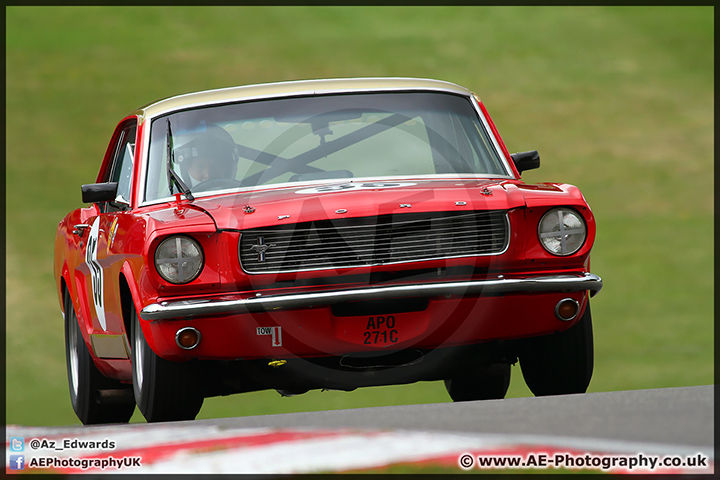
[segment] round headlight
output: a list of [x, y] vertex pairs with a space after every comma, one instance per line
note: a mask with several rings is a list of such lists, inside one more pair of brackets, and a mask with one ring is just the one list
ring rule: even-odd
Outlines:
[[544, 248], [551, 254], [563, 256], [572, 254], [578, 251], [584, 243], [587, 235], [587, 230], [584, 220], [580, 214], [573, 210], [568, 208], [557, 208], [549, 211], [544, 215], [540, 221], [538, 228], [538, 233], [539, 239]]
[[162, 241], [157, 248], [155, 254], [155, 265], [158, 272], [166, 281], [176, 284], [182, 284], [187, 283], [195, 279], [199, 274], [202, 269], [204, 262], [203, 253], [200, 244], [191, 238], [186, 236], [172, 236]]

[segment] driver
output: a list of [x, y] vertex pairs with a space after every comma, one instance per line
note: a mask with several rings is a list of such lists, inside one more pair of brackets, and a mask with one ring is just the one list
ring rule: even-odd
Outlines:
[[212, 126], [188, 143], [177, 149], [177, 160], [180, 166], [181, 174], [187, 185], [191, 188], [209, 180], [220, 179], [234, 179], [237, 166], [237, 159], [234, 141], [228, 132], [217, 126]]

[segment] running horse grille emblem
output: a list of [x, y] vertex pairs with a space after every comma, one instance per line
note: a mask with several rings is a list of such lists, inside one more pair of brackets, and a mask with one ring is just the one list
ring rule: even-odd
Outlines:
[[256, 244], [251, 246], [249, 249], [255, 251], [258, 255], [258, 262], [266, 262], [266, 255], [267, 250], [277, 245], [273, 243], [265, 244], [263, 236], [258, 236]]

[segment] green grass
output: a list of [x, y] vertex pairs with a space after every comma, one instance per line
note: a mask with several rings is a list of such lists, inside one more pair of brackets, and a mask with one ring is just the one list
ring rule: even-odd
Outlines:
[[[190, 91], [260, 82], [325, 77], [366, 76], [413, 76], [445, 79], [471, 88], [484, 100], [510, 151], [540, 150], [543, 167], [525, 174], [527, 182], [560, 181], [580, 186], [597, 217], [598, 235], [593, 254], [593, 270], [604, 278], [605, 288], [593, 301], [597, 367], [590, 392], [713, 384], [713, 171], [714, 123], [713, 8], [709, 7], [12, 7], [6, 8], [6, 273], [7, 423], [30, 425], [64, 425], [77, 423], [67, 393], [62, 324], [52, 276], [53, 241], [57, 224], [68, 211], [81, 206], [79, 186], [94, 180], [113, 127], [130, 110], [155, 99]], [[200, 418], [449, 401], [441, 382], [343, 392], [313, 392], [289, 399], [265, 392], [206, 400]], [[508, 396], [530, 396], [516, 365]]]

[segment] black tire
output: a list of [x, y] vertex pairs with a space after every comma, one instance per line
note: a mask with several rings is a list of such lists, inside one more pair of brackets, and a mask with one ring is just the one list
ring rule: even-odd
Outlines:
[[96, 367], [81, 333], [78, 319], [69, 294], [64, 295], [66, 363], [71, 403], [78, 418], [84, 425], [116, 423], [127, 423], [132, 416], [135, 408], [130, 386], [104, 376]]
[[445, 380], [445, 386], [453, 402], [496, 399], [503, 399], [507, 392], [510, 382], [511, 372], [509, 364], [502, 364], [498, 363], [464, 375]]
[[199, 387], [198, 365], [196, 361], [178, 362], [171, 362], [156, 355], [148, 345], [139, 324], [139, 318], [133, 306], [131, 310], [133, 388], [135, 400], [142, 414], [148, 422], [193, 420], [201, 409], [204, 398]]
[[593, 344], [592, 323], [589, 303], [579, 322], [567, 330], [553, 334], [524, 340], [520, 345], [518, 356], [525, 382], [534, 395], [539, 396], [585, 393], [589, 385], [593, 371]]

